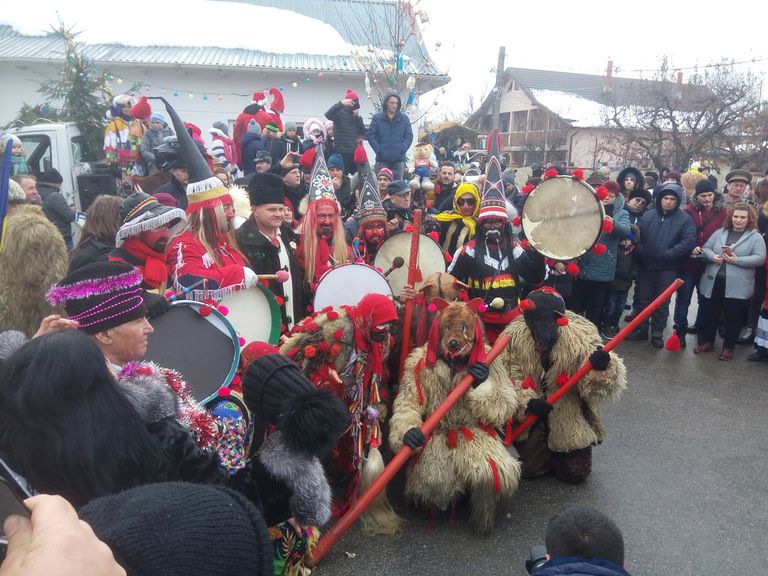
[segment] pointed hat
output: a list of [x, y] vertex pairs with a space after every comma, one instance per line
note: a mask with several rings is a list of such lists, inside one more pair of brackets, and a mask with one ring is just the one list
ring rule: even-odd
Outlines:
[[310, 203], [317, 200], [332, 200], [338, 207], [338, 202], [335, 193], [332, 180], [327, 167], [322, 144], [317, 144], [316, 149], [315, 156], [310, 177], [308, 198]]
[[359, 174], [362, 181], [362, 186], [360, 194], [358, 210], [358, 220], [361, 227], [371, 221], [386, 221], [386, 212], [380, 199], [377, 180], [366, 157], [364, 162], [359, 162]]
[[228, 190], [219, 178], [215, 176], [199, 149], [197, 145], [189, 134], [182, 120], [174, 109], [164, 97], [154, 97], [163, 102], [174, 127], [178, 141], [179, 153], [185, 160], [189, 177], [186, 192], [188, 202], [187, 213], [192, 213], [206, 207], [212, 207], [220, 203], [232, 202]]
[[500, 137], [498, 130], [493, 130], [489, 136], [489, 156], [487, 162], [485, 173], [486, 177], [483, 187], [482, 195], [478, 220], [486, 218], [496, 218], [508, 221], [508, 216], [506, 204], [500, 159], [499, 144]]

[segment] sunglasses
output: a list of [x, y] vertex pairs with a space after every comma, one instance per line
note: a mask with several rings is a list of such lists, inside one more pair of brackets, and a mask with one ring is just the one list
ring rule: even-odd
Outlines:
[[476, 202], [474, 199], [458, 199], [457, 201], [457, 205], [460, 206], [475, 206]]

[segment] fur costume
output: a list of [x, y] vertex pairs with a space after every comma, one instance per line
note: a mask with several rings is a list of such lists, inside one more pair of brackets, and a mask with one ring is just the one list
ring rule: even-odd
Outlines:
[[[603, 342], [596, 327], [583, 317], [568, 311], [564, 313], [568, 323], [558, 323], [558, 337], [549, 354], [550, 366], [545, 370], [536, 351], [533, 337], [522, 315], [509, 324], [503, 333], [510, 337], [510, 342], [500, 357], [506, 368], [507, 373], [523, 382], [523, 388], [534, 390], [544, 398], [551, 396], [568, 376], [573, 374]], [[570, 453], [587, 449], [602, 442], [606, 434], [600, 416], [600, 403], [605, 399], [616, 400], [626, 387], [626, 370], [620, 357], [611, 352], [609, 365], [605, 371], [591, 370], [563, 397], [556, 403], [548, 417], [547, 448], [554, 453]]]
[[45, 294], [50, 286], [66, 276], [68, 264], [66, 247], [62, 236], [37, 205], [20, 205], [11, 209], [7, 217], [2, 250], [0, 256], [0, 331], [15, 329], [30, 337], [36, 333], [43, 318], [51, 314], [61, 313], [60, 309], [53, 308], [45, 301]]
[[[332, 461], [328, 467], [329, 482], [335, 488], [333, 516], [341, 516], [357, 497], [358, 488], [367, 488], [360, 478], [372, 479], [384, 466], [378, 449], [382, 440], [381, 426], [386, 417], [387, 392], [384, 386], [387, 376], [384, 369], [392, 343], [389, 335], [380, 343], [370, 337], [375, 326], [397, 321], [395, 308], [391, 301], [383, 295], [369, 293], [356, 307], [327, 308], [314, 314], [296, 326], [279, 351], [296, 361], [314, 385], [331, 391], [345, 404], [350, 414], [351, 422], [332, 452]], [[383, 493], [366, 512], [363, 518], [365, 530], [375, 533], [394, 533], [400, 522]]]
[[[487, 379], [461, 397], [435, 429], [408, 471], [405, 493], [416, 505], [444, 511], [466, 493], [470, 494], [472, 523], [477, 532], [486, 533], [493, 527], [497, 505], [515, 492], [520, 475], [520, 465], [506, 450], [495, 429], [523, 411], [514, 385], [501, 362], [493, 362]], [[414, 350], [407, 359], [390, 422], [390, 445], [394, 451], [401, 449], [406, 431], [419, 426], [442, 403], [450, 392], [467, 373], [466, 364], [484, 360], [486, 347], [483, 342], [481, 325], [476, 314], [463, 301], [447, 304], [435, 321], [427, 344]], [[450, 360], [449, 345], [450, 340], [458, 340], [462, 354]]]

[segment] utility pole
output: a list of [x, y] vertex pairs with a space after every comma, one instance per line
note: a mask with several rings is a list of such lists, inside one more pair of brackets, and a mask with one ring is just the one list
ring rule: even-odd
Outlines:
[[493, 104], [492, 121], [492, 129], [499, 129], [500, 104], [502, 95], [504, 73], [505, 51], [505, 47], [502, 45], [499, 49], [499, 53], [496, 74], [496, 82], [494, 90], [495, 96]]

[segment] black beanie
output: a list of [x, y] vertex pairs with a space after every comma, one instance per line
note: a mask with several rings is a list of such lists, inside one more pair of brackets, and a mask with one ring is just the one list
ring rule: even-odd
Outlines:
[[247, 367], [242, 380], [244, 401], [249, 410], [257, 417], [275, 425], [284, 435], [291, 448], [300, 452], [320, 457], [327, 453], [346, 424], [348, 413], [339, 399], [330, 392], [313, 386], [294, 361], [280, 354], [267, 354], [256, 359]]
[[218, 485], [201, 485], [185, 483], [161, 483], [140, 486], [115, 495], [97, 498], [80, 509], [79, 517], [91, 526], [96, 536], [110, 547], [117, 561], [129, 575], [199, 576], [255, 576], [273, 574], [273, 551], [266, 524], [259, 510], [242, 495]]
[[711, 192], [716, 192], [716, 187], [715, 183], [711, 180], [707, 178], [707, 179], [700, 180], [696, 183], [695, 188], [695, 195]]

